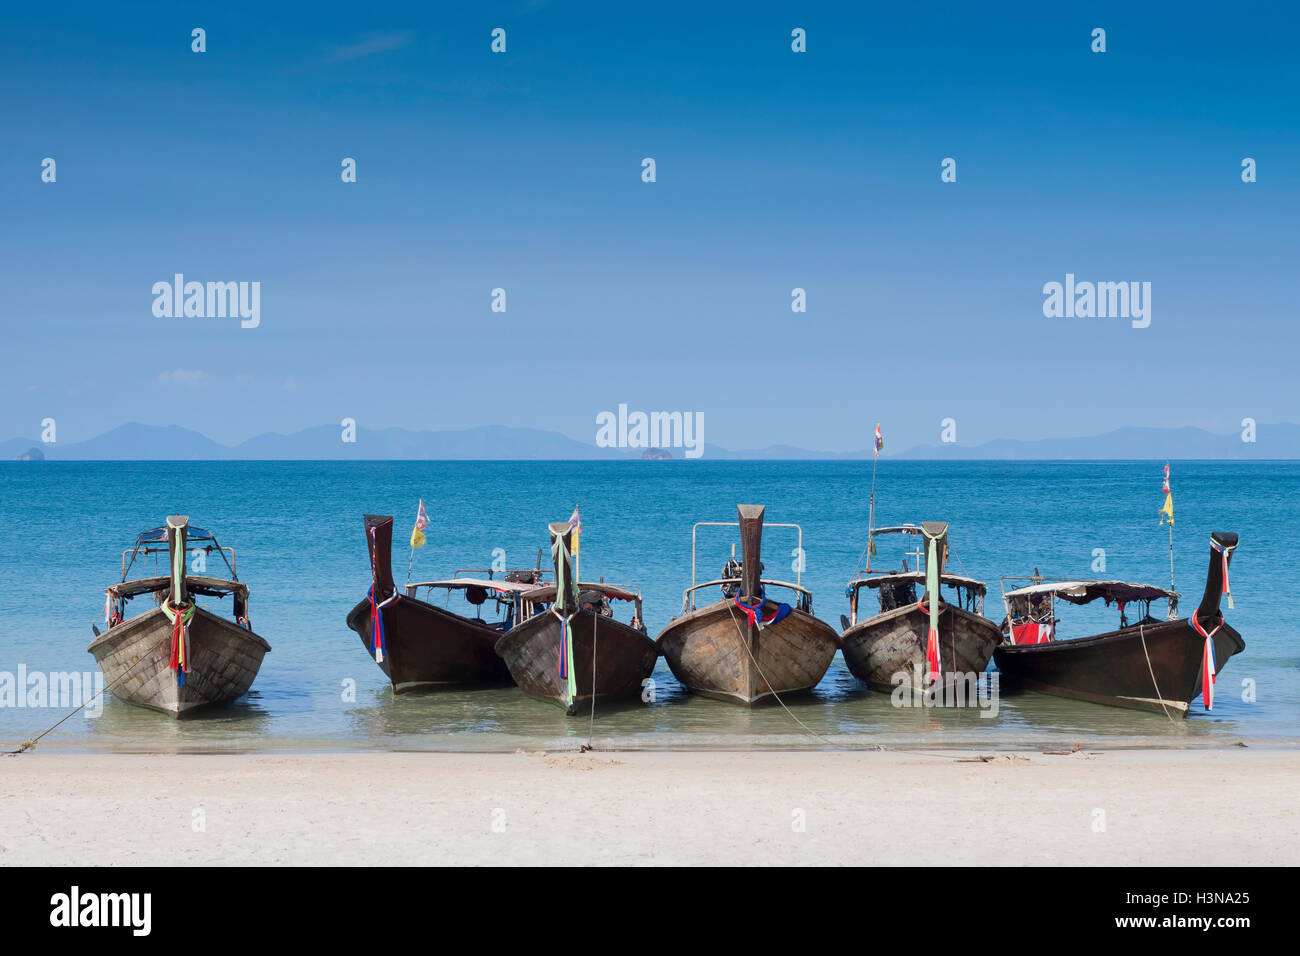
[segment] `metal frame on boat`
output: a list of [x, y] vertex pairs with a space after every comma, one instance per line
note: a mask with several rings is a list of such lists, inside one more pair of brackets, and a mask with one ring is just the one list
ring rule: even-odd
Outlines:
[[[187, 516], [170, 516], [164, 526], [139, 534], [133, 547], [123, 551], [121, 582], [106, 589], [105, 632], [92, 625], [96, 638], [87, 648], [101, 666], [108, 687], [118, 699], [181, 717], [205, 705], [230, 702], [248, 691], [271, 645], [252, 631], [248, 615], [248, 586], [237, 579], [233, 549], [221, 547], [211, 532], [190, 526]], [[187, 555], [194, 551], [220, 554], [229, 571], [230, 579], [188, 574]], [[167, 552], [170, 574], [126, 580], [138, 559]], [[199, 605], [196, 597], [232, 598], [232, 622]], [[154, 596], [158, 606], [127, 620], [126, 603], [146, 593]]]
[[[958, 675], [983, 674], [1001, 637], [997, 625], [983, 615], [983, 600], [987, 590], [984, 582], [947, 572], [948, 530], [947, 522], [924, 522], [869, 530], [865, 569], [845, 586], [851, 613], [842, 618], [841, 644], [846, 664], [853, 675], [876, 689], [890, 690], [902, 684], [920, 690], [937, 680], [943, 683]], [[916, 568], [899, 572], [871, 574], [871, 563], [877, 535], [918, 535], [927, 547], [915, 551]], [[876, 592], [881, 610], [859, 621], [859, 596], [863, 587]], [[944, 585], [956, 591], [957, 603], [943, 601], [942, 592]], [[919, 600], [915, 589], [919, 583], [924, 588]]]
[[[802, 556], [802, 528], [788, 523], [765, 525], [763, 505], [738, 505], [738, 522], [698, 522], [692, 528], [692, 584], [683, 594], [682, 614], [671, 621], [658, 636], [657, 643], [676, 678], [694, 693], [749, 706], [767, 700], [812, 689], [824, 676], [840, 643], [833, 628], [812, 615], [812, 593], [801, 585], [801, 564], [796, 567], [796, 583], [762, 578], [761, 543], [764, 527], [796, 528]], [[704, 526], [740, 528], [742, 562], [736, 563], [734, 546], [721, 578], [700, 584], [695, 582], [697, 529]], [[713, 586], [721, 588], [723, 599], [697, 609], [695, 599], [698, 590]], [[797, 598], [793, 606], [768, 598], [768, 587], [790, 590]]]

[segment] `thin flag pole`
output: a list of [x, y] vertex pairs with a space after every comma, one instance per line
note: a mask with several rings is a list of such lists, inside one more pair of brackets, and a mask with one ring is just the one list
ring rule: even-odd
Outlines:
[[1170, 466], [1168, 461], [1164, 468], [1164, 477], [1162, 489], [1166, 496], [1165, 502], [1161, 509], [1161, 522], [1163, 523], [1167, 518], [1169, 526], [1170, 581], [1170, 591], [1175, 591], [1174, 576], [1174, 510], [1172, 500], [1172, 488], [1170, 478]]
[[866, 559], [866, 566], [868, 571], [870, 567], [871, 549], [871, 543], [874, 530], [874, 506], [876, 479], [876, 472], [878, 460], [878, 455], [873, 455], [873, 463], [872, 480], [870, 496], [869, 513], [868, 545]]
[[873, 464], [871, 488], [869, 502], [869, 517], [868, 540], [862, 556], [860, 557], [856, 574], [861, 572], [865, 559], [866, 569], [869, 570], [873, 535], [874, 531], [874, 504], [876, 480], [876, 471], [879, 452], [882, 446], [879, 423], [877, 424], [875, 434], [873, 438]]
[[1170, 569], [1171, 591], [1175, 591], [1174, 580], [1174, 544], [1173, 540], [1174, 528], [1172, 519], [1169, 524], [1169, 537]]

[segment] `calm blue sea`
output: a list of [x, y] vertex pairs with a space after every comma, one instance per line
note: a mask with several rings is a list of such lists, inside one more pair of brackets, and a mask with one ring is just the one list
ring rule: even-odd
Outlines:
[[[678, 611], [691, 574], [691, 527], [695, 521], [734, 521], [737, 502], [766, 504], [768, 521], [801, 524], [815, 612], [834, 623], [847, 608], [844, 590], [866, 543], [871, 462], [526, 462], [103, 462], [0, 463], [0, 672], [93, 670], [90, 622], [102, 617], [104, 587], [119, 580], [121, 555], [137, 533], [181, 512], [235, 548], [240, 577], [250, 585], [253, 627], [273, 645], [251, 694], [235, 706], [180, 722], [109, 699], [98, 717], [75, 716], [41, 743], [45, 747], [187, 750], [388, 748], [489, 749], [574, 746], [589, 734], [589, 723], [509, 689], [395, 696], [343, 618], [370, 585], [361, 514], [375, 512], [397, 515], [395, 570], [400, 583], [410, 554], [404, 545], [421, 496], [431, 517], [427, 546], [415, 554], [415, 579], [446, 576], [459, 567], [486, 567], [501, 548], [510, 566], [533, 566], [547, 524], [582, 508], [582, 577], [641, 585], [652, 636]], [[1210, 530], [1231, 530], [1242, 536], [1231, 574], [1236, 609], [1228, 614], [1248, 645], [1222, 673], [1214, 712], [1198, 705], [1186, 721], [1033, 695], [1003, 698], [995, 718], [973, 710], [900, 709], [854, 682], [838, 658], [814, 696], [752, 711], [684, 694], [660, 661], [657, 702], [597, 709], [593, 734], [597, 746], [684, 747], [931, 746], [1175, 745], [1293, 744], [1300, 728], [1300, 663], [1289, 604], [1300, 585], [1294, 527], [1300, 527], [1300, 464], [1189, 462], [1173, 464], [1176, 509], [1175, 582], [1189, 609], [1203, 588]], [[1168, 529], [1159, 525], [1161, 463], [893, 462], [878, 465], [877, 524], [947, 519], [959, 570], [990, 583], [988, 616], [1000, 618], [998, 581], [1001, 575], [1100, 576], [1169, 584]], [[0, 746], [8, 749], [58, 720], [59, 710], [0, 707]], [[768, 576], [793, 577], [794, 533], [771, 528], [763, 543]], [[700, 576], [717, 574], [734, 539], [734, 528], [700, 530]], [[1114, 625], [1114, 610], [1069, 608], [1062, 614], [1061, 637]], [[1098, 548], [1105, 551], [1105, 575], [1092, 571]], [[896, 554], [882, 547], [881, 559], [894, 566]]]

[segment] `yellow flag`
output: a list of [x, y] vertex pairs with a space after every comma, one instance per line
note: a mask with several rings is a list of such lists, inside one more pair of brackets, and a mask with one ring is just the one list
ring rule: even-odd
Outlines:
[[422, 499], [420, 499], [417, 512], [417, 516], [411, 534], [410, 545], [413, 549], [423, 547], [426, 542], [426, 536], [422, 530], [427, 527], [428, 521], [427, 516], [423, 504]]
[[1172, 496], [1172, 492], [1167, 492], [1165, 502], [1159, 512], [1161, 516], [1160, 522], [1162, 525], [1167, 517], [1171, 526], [1174, 522], [1174, 518]]

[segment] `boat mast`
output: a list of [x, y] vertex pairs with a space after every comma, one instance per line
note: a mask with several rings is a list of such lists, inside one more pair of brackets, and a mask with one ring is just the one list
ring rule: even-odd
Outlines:
[[873, 450], [873, 461], [872, 478], [869, 502], [869, 520], [868, 539], [865, 570], [870, 572], [870, 564], [873, 548], [874, 514], [874, 506], [876, 479], [876, 474], [878, 459], [878, 450]]

